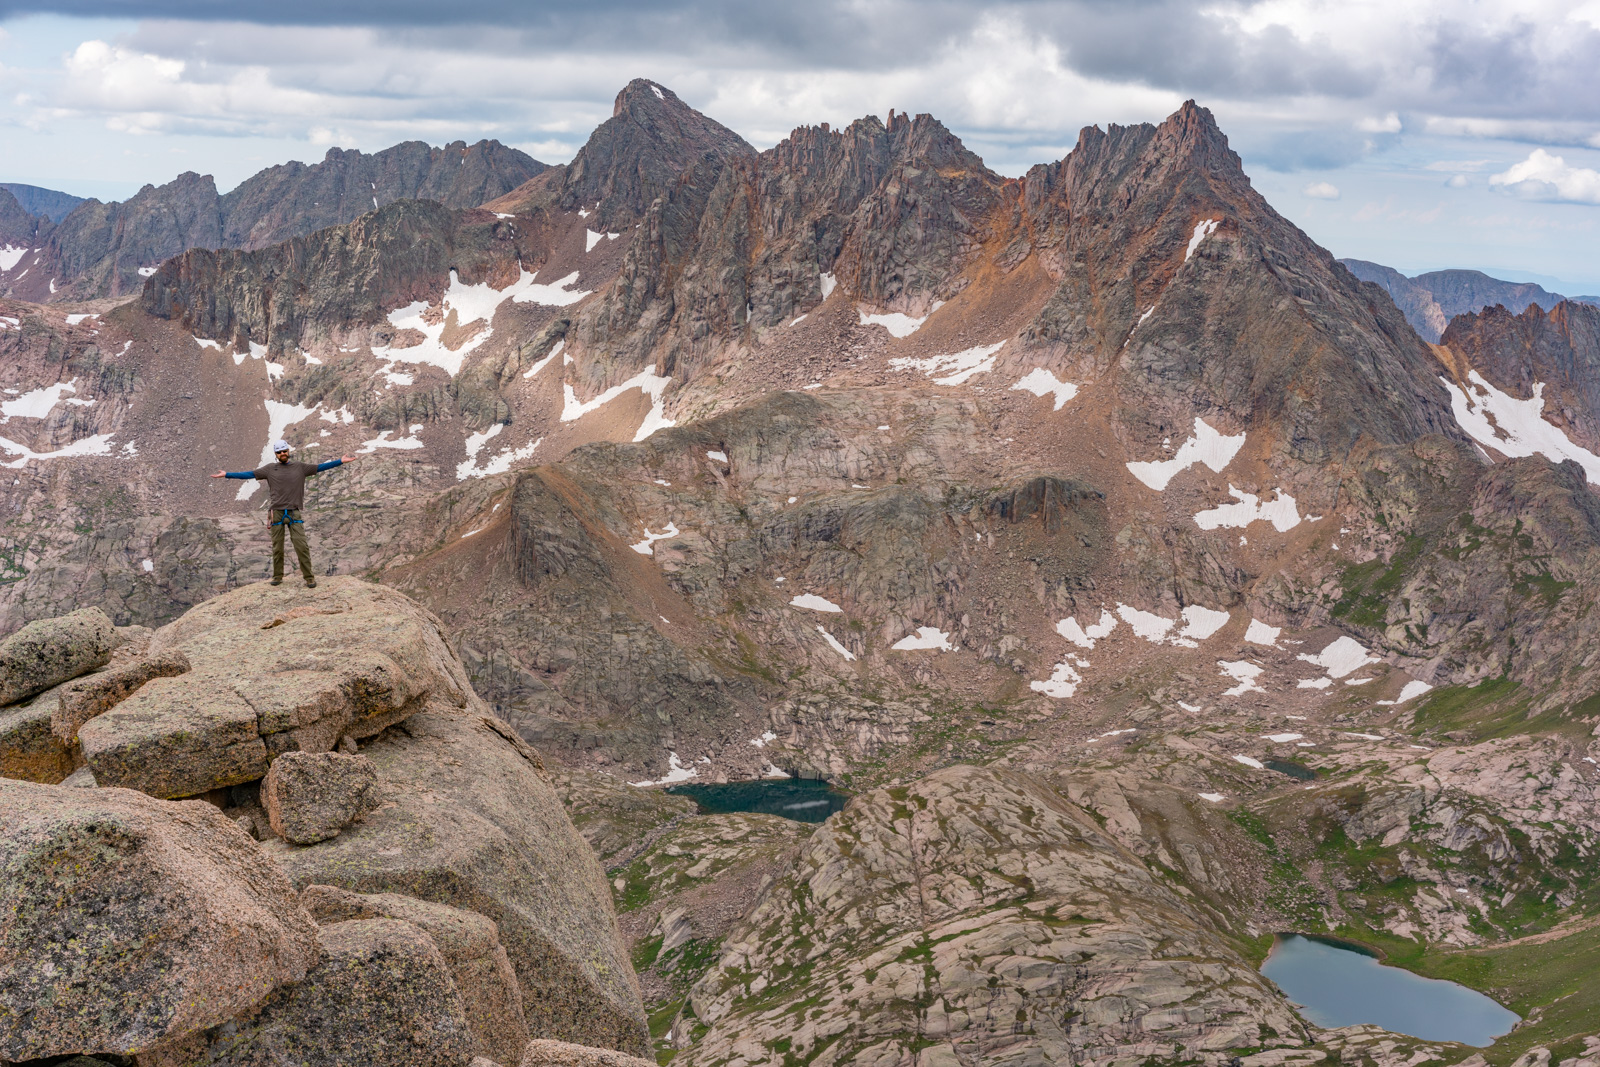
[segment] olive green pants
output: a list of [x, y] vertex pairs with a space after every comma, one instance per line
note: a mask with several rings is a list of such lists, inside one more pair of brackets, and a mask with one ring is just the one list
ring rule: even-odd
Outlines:
[[274, 580], [281, 580], [284, 572], [284, 535], [286, 527], [297, 555], [302, 576], [308, 582], [314, 581], [314, 573], [312, 568], [308, 543], [298, 509], [272, 510], [272, 559]]

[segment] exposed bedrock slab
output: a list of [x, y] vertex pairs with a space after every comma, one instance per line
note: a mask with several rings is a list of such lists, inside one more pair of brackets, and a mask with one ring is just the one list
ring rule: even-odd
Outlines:
[[63, 743], [72, 744], [83, 724], [126, 699], [146, 683], [156, 678], [178, 676], [190, 670], [190, 664], [181, 651], [172, 650], [160, 655], [135, 657], [71, 681], [61, 687], [52, 719], [52, 731]]
[[0, 1059], [23, 1060], [78, 1052], [133, 1053], [219, 1023], [251, 1008], [283, 984], [301, 980], [318, 958], [316, 928], [282, 871], [213, 806], [200, 801], [171, 803], [122, 789], [89, 790], [0, 779]]
[[592, 851], [573, 827], [536, 754], [505, 725], [486, 715], [448, 710], [421, 712], [361, 747], [376, 769], [385, 804], [332, 839], [301, 849], [276, 840], [263, 845], [300, 887], [321, 883], [364, 893], [399, 893], [484, 915], [493, 920], [521, 987], [530, 1034], [643, 1053], [648, 1051], [644, 1012], [632, 967], [618, 929], [609, 887]]
[[1184, 898], [1158, 881], [1086, 813], [1037, 780], [1015, 772], [956, 766], [904, 787], [880, 789], [856, 798], [809, 838], [793, 871], [774, 886], [691, 993], [696, 1015], [710, 1030], [678, 1057], [692, 1064], [782, 1064], [794, 1057], [824, 1067], [841, 1063], [1099, 1063], [1186, 1059], [1229, 1049], [1304, 1043], [1304, 1029], [1280, 994]]

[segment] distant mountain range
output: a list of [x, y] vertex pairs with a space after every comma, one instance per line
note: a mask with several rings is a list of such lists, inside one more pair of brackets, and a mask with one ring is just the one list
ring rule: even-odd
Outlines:
[[33, 215], [46, 217], [53, 222], [61, 222], [84, 198], [58, 191], [20, 183], [0, 183], [0, 188], [9, 191], [25, 212]]
[[1517, 315], [1535, 303], [1547, 312], [1565, 299], [1600, 305], [1600, 296], [1589, 295], [1568, 297], [1548, 291], [1536, 283], [1500, 280], [1476, 270], [1441, 270], [1408, 277], [1389, 267], [1365, 260], [1346, 258], [1339, 261], [1361, 280], [1381, 285], [1389, 293], [1414, 329], [1429, 343], [1438, 343], [1452, 318], [1498, 305]]
[[438, 149], [420, 141], [406, 142], [370, 155], [356, 150], [331, 149], [317, 165], [290, 162], [262, 170], [226, 194], [219, 194], [212, 176], [186, 172], [163, 186], [147, 185], [127, 201], [107, 203], [23, 185], [0, 185], [0, 246], [26, 252], [0, 260], [0, 294], [40, 301], [116, 296], [137, 291], [160, 263], [190, 248], [260, 248], [349, 221], [399, 199], [431, 199], [456, 208], [472, 207], [511, 191], [546, 169], [546, 165], [497, 141], [485, 140], [469, 146], [461, 140]]

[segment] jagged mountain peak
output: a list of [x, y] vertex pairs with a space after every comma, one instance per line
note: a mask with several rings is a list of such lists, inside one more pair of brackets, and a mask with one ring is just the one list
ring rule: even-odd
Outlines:
[[738, 134], [684, 103], [673, 91], [654, 82], [640, 78], [629, 82], [617, 95], [612, 116], [595, 130], [565, 171], [558, 204], [565, 210], [597, 207], [596, 226], [617, 229], [636, 223], [655, 199], [677, 187], [686, 171], [699, 166], [705, 173], [695, 183], [708, 185], [728, 160], [755, 156], [755, 149]]

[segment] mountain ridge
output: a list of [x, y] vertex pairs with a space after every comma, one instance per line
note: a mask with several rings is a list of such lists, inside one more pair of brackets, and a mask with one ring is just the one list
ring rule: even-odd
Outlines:
[[[360, 456], [318, 480], [306, 512], [320, 569], [359, 574], [408, 592], [437, 619], [496, 720], [558, 764], [608, 871], [650, 991], [658, 1048], [691, 1062], [784, 1064], [801, 1047], [822, 1065], [898, 1041], [905, 1054], [1010, 1063], [1009, 1051], [1112, 1066], [1117, 1048], [1159, 1061], [1280, 1067], [1329, 1056], [1372, 1067], [1474, 1055], [1463, 1046], [1302, 1026], [1277, 992], [1242, 972], [1265, 953], [1273, 930], [1315, 931], [1404, 951], [1418, 966], [1455, 966], [1587, 913], [1600, 889], [1578, 858], [1599, 846], [1595, 637], [1588, 625], [1600, 566], [1600, 457], [1589, 451], [1590, 310], [1458, 316], [1429, 344], [1381, 287], [1362, 281], [1278, 213], [1252, 185], [1213, 115], [1191, 100], [1162, 123], [1086, 128], [1067, 157], [1011, 180], [994, 174], [933, 116], [801, 127], [763, 153], [641, 78], [570, 166], [550, 168], [479, 208], [409, 200], [261, 249], [189, 250], [165, 262], [117, 308], [0, 303], [7, 509], [0, 628], [93, 599], [118, 622], [163, 620], [234, 585], [251, 584], [266, 564], [256, 501], [201, 474], [267, 459], [277, 436], [306, 456]], [[828, 776], [864, 796], [795, 858], [788, 837], [730, 818], [713, 825], [656, 788], [686, 781]], [[1030, 826], [1044, 849], [1064, 848], [1128, 875], [1092, 886], [1033, 887], [1018, 855], [991, 879], [993, 826]], [[1042, 988], [1051, 1010], [1029, 1016], [1000, 943], [1116, 935], [1116, 956], [1064, 965]], [[1157, 985], [1127, 984], [1117, 1007], [1076, 979], [1078, 963], [1102, 975], [1172, 973], [1199, 1015], [1174, 1019]], [[1485, 1054], [1495, 1066], [1584, 1036], [1552, 1011]], [[828, 1025], [785, 1047], [778, 1032], [826, 1001]], [[1161, 927], [1204, 961], [1116, 932]], [[1002, 997], [1008, 1013], [993, 1025], [963, 1005]], [[893, 958], [849, 931], [886, 930]]]

